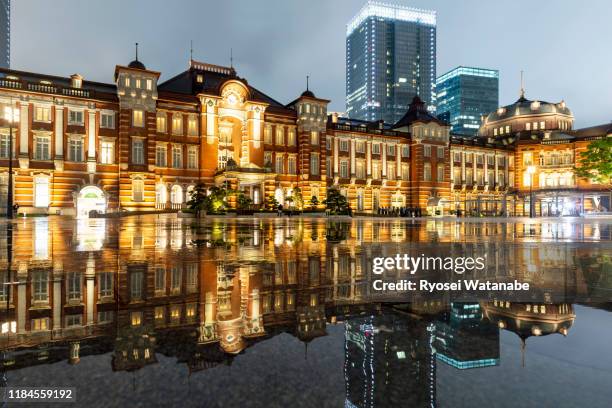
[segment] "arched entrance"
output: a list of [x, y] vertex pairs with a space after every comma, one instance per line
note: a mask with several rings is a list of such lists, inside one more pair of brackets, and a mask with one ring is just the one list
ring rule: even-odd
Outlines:
[[78, 193], [76, 206], [77, 210], [77, 218], [89, 218], [90, 211], [94, 210], [101, 213], [105, 213], [106, 211], [107, 201], [104, 193], [98, 186], [86, 186]]
[[284, 205], [285, 202], [284, 201], [285, 196], [282, 188], [278, 187], [275, 191], [275, 198], [279, 205]]

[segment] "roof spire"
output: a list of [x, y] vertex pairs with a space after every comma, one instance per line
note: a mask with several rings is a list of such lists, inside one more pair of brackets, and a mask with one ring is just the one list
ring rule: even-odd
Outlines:
[[193, 60], [193, 40], [190, 40], [190, 60]]
[[230, 48], [230, 68], [233, 68], [233, 48]]
[[308, 92], [309, 88], [309, 75], [306, 75], [306, 89]]
[[137, 41], [135, 44], [135, 60], [138, 61], [138, 47], [139, 45]]
[[524, 72], [522, 69], [520, 72], [521, 84], [520, 93], [520, 97], [523, 98], [525, 97], [524, 80]]

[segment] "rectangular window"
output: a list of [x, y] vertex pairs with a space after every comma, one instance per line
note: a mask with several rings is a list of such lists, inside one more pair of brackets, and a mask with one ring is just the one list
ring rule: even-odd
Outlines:
[[146, 89], [148, 90], [152, 90], [152, 80], [150, 79], [146, 79]]
[[526, 130], [529, 131], [531, 130], [531, 123], [529, 122], [527, 122], [525, 126], [526, 126]]
[[156, 294], [165, 294], [166, 284], [166, 270], [164, 266], [157, 266], [155, 270], [155, 278], [154, 282], [155, 286], [155, 290]]
[[33, 293], [33, 298], [34, 302], [44, 302], [48, 301], [48, 277], [47, 272], [43, 271], [38, 271], [33, 273], [32, 279]]
[[365, 177], [365, 163], [362, 161], [358, 161], [356, 164], [356, 172], [355, 170], [356, 178], [359, 179], [364, 179]]
[[453, 179], [453, 183], [457, 185], [462, 184], [461, 169], [460, 167], [456, 167], [453, 169], [453, 173], [452, 175]]
[[69, 149], [68, 156], [70, 161], [79, 162], [83, 161], [83, 138], [70, 138], [68, 147]]
[[157, 132], [162, 133], [166, 133], [167, 131], [167, 116], [165, 112], [161, 112], [163, 113], [158, 113], [156, 117], [156, 124]]
[[[7, 134], [1, 134], [0, 137], [0, 158], [7, 159], [8, 159], [9, 155], [9, 135]], [[12, 152], [12, 156], [14, 159], [15, 155], [15, 136], [16, 132], [15, 131], [13, 135]]]
[[387, 154], [391, 156], [394, 156], [395, 154], [395, 145], [387, 145]]
[[296, 157], [294, 156], [289, 156], [288, 163], [288, 168], [289, 174], [296, 174]]
[[140, 89], [141, 87], [141, 79], [136, 79], [135, 82], [135, 88], [136, 88]]
[[264, 152], [264, 166], [267, 167], [271, 167], [272, 165], [272, 152], [271, 152], [267, 151], [269, 152]]
[[284, 159], [283, 155], [279, 154], [276, 155], [275, 169], [276, 173], [280, 174], [284, 173]]
[[34, 331], [42, 331], [49, 330], [49, 318], [36, 318], [31, 320], [31, 330]]
[[365, 151], [365, 143], [362, 141], [357, 141], [355, 147], [355, 149], [357, 153], [364, 153]]
[[343, 160], [341, 161], [340, 162], [340, 177], [343, 178], [348, 178], [348, 162], [347, 160]]
[[159, 167], [166, 167], [167, 165], [167, 149], [166, 145], [162, 144], [158, 144], [157, 146], [156, 144], [156, 166]]
[[387, 179], [390, 180], [395, 180], [396, 170], [395, 164], [391, 163], [388, 163], [387, 166]]
[[444, 147], [437, 147], [437, 158], [439, 159], [443, 159], [444, 157], [445, 151]]
[[314, 145], [318, 145], [319, 143], [319, 132], [315, 131], [311, 131], [311, 144]]
[[124, 84], [125, 82], [125, 87], [130, 87], [130, 77], [125, 77]]
[[182, 272], [181, 268], [178, 266], [173, 266], [171, 269], [171, 284], [170, 289], [173, 294], [180, 293], [181, 290]]
[[482, 165], [483, 163], [483, 155], [479, 154], [477, 155], [476, 156], [476, 164], [478, 165]]
[[282, 126], [277, 125], [276, 128], [276, 139], [275, 144], [281, 146], [285, 144], [284, 137], [284, 130]]
[[529, 166], [533, 164], [532, 155], [532, 153], [530, 152], [525, 152], [523, 155], [523, 162], [524, 166]]
[[429, 163], [424, 163], [424, 169], [423, 180], [426, 181], [431, 181], [431, 164]]
[[113, 273], [109, 272], [105, 272], [98, 274], [99, 294], [100, 297], [109, 297], [113, 295]]
[[172, 120], [172, 133], [175, 135], [182, 135], [183, 133], [183, 120], [182, 115], [177, 113], [173, 115]]
[[465, 159], [466, 163], [472, 163], [473, 154], [471, 153], [466, 153], [465, 155]]
[[144, 125], [144, 112], [141, 110], [133, 110], [132, 125], [134, 127], [143, 127]]
[[140, 165], [144, 164], [144, 141], [141, 139], [132, 139], [132, 163]]
[[540, 123], [540, 128], [541, 130], [545, 130], [546, 126], [545, 127], [545, 123], [546, 122], [542, 121]]
[[407, 164], [402, 164], [401, 172], [402, 170], [401, 178], [406, 181], [409, 180], [409, 165]]
[[288, 145], [291, 146], [295, 146], [296, 144], [296, 134], [295, 129], [291, 128], [290, 127], [288, 134]]
[[35, 183], [34, 194], [35, 207], [48, 207], [50, 202], [50, 194], [49, 177], [36, 177], [34, 183]]
[[471, 186], [473, 183], [473, 169], [470, 168], [465, 170], [466, 171], [465, 175], [466, 179], [465, 181], [466, 185]]
[[68, 124], [73, 125], [83, 125], [84, 121], [84, 112], [80, 110], [69, 110], [68, 120]]
[[372, 162], [372, 179], [377, 180], [380, 178], [380, 166], [379, 162]]
[[310, 171], [311, 175], [319, 175], [319, 154], [317, 153], [311, 153], [310, 160]]
[[186, 265], [186, 290], [188, 294], [194, 293], [197, 291], [198, 263], [191, 263]]
[[267, 144], [272, 144], [272, 127], [268, 125], [267, 124], [264, 128], [264, 143]]
[[143, 272], [139, 271], [140, 272], [132, 272], [129, 274], [130, 282], [130, 300], [138, 300], [142, 299], [143, 289]]
[[188, 161], [187, 165], [188, 169], [197, 169], [198, 167], [198, 148], [194, 146], [190, 146], [188, 150]]
[[405, 158], [409, 158], [410, 154], [410, 149], [409, 145], [403, 145], [402, 148], [402, 157]]
[[34, 117], [34, 121], [39, 122], [50, 122], [51, 120], [51, 108], [49, 107], [43, 107], [37, 106], [36, 108], [35, 106]]
[[348, 152], [349, 150], [349, 144], [348, 140], [340, 140], [340, 151]]
[[37, 160], [51, 160], [50, 147], [50, 136], [36, 136], [34, 139], [35, 144], [34, 159]]
[[436, 174], [437, 182], [444, 182], [444, 164], [439, 164], [437, 165]]
[[81, 295], [82, 283], [81, 274], [79, 273], [72, 272], [67, 274], [67, 301], [77, 301], [81, 300]]
[[491, 155], [488, 155], [487, 158], [487, 162], [488, 166], [494, 166], [495, 164], [495, 156]]
[[101, 145], [101, 151], [100, 162], [103, 164], [113, 164], [114, 160], [114, 142], [108, 141], [102, 141], [100, 145]]
[[378, 143], [373, 143], [372, 146], [372, 154], [380, 154], [380, 144]]
[[193, 136], [197, 136], [198, 132], [197, 131], [197, 120], [196, 116], [189, 116], [188, 121], [188, 135]]
[[481, 186], [482, 185], [484, 184], [484, 175], [483, 170], [479, 169], [476, 172], [476, 184]]
[[453, 154], [453, 158], [454, 162], [459, 163], [461, 162], [461, 152], [454, 152]]
[[181, 168], [183, 167], [182, 162], [182, 145], [173, 145], [172, 148], [172, 167], [175, 168]]
[[424, 145], [423, 148], [423, 156], [426, 157], [431, 157], [431, 146], [429, 145]]
[[132, 191], [133, 195], [132, 197], [134, 202], [140, 202], [144, 201], [144, 180], [140, 179], [141, 178], [137, 178], [132, 180]]
[[100, 118], [100, 127], [103, 128], [114, 129], [115, 127], [115, 116], [114, 112], [102, 112]]

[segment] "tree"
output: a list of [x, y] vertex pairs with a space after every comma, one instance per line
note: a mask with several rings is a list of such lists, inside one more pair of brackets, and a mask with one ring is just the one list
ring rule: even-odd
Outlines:
[[612, 135], [608, 137], [591, 142], [585, 151], [581, 152], [578, 160], [574, 168], [574, 173], [577, 177], [591, 181], [605, 186], [612, 191]]
[[316, 209], [319, 204], [319, 202], [317, 196], [312, 196], [310, 200], [311, 207], [313, 210]]
[[266, 207], [269, 209], [273, 210], [277, 210], [279, 203], [274, 196], [269, 196], [266, 201]]
[[292, 198], [293, 196], [293, 202], [295, 206], [298, 210], [302, 210], [304, 202], [302, 193], [301, 188], [297, 187], [293, 189]]
[[323, 202], [328, 210], [333, 214], [348, 214], [349, 210], [349, 205], [347, 199], [336, 189], [329, 189], [327, 192], [327, 198]]
[[248, 209], [252, 203], [252, 199], [244, 194], [245, 193], [241, 191], [237, 193], [237, 199], [236, 204], [237, 202], [237, 208], [241, 210]]
[[190, 197], [187, 203], [188, 208], [195, 212], [196, 217], [199, 217], [201, 211], [207, 211], [208, 207], [208, 199], [207, 190], [203, 183], [198, 183], [190, 193]]

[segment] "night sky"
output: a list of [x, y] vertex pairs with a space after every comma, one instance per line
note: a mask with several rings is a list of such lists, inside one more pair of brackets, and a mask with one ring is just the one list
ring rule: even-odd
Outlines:
[[[305, 1], [269, 0], [264, 1], [130, 0], [81, 1], [77, 0], [21, 0], [12, 2], [11, 68], [65, 76], [77, 72], [90, 80], [112, 82], [115, 64], [128, 64], [134, 57], [134, 41], [141, 44], [140, 55], [147, 68], [162, 71], [162, 81], [187, 68], [190, 40], [194, 41], [194, 59], [229, 66], [231, 47], [238, 74], [266, 93], [284, 103], [291, 101], [305, 89], [305, 76], [310, 73], [312, 90], [319, 96], [332, 100], [330, 110], [345, 111], [345, 25], [362, 6], [366, 0], [311, 0]], [[436, 10], [438, 14], [437, 75], [459, 65], [500, 69], [500, 104], [510, 104], [518, 98], [521, 70], [525, 71], [527, 98], [555, 102], [564, 99], [575, 114], [577, 128], [612, 121], [612, 34], [609, 28], [612, 6], [610, 0], [592, 0], [580, 3], [570, 0], [545, 1], [519, 0], [500, 2], [481, 0], [402, 0], [394, 3]]]

